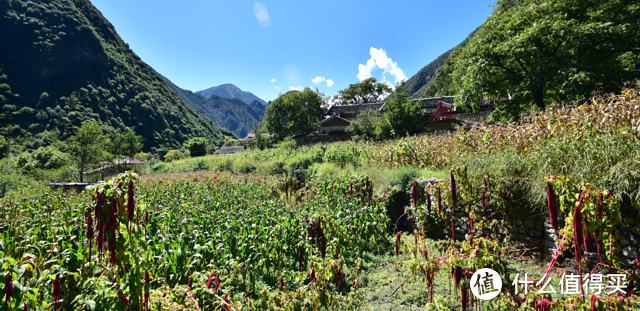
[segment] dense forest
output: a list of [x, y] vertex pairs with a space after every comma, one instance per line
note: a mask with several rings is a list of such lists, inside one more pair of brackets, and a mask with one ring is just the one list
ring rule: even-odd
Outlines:
[[218, 125], [230, 131], [240, 138], [246, 137], [248, 133], [252, 131], [253, 124], [261, 122], [263, 118], [265, 110], [262, 100], [247, 92], [245, 98], [255, 97], [257, 99], [252, 102], [246, 103], [240, 97], [230, 98], [232, 94], [220, 92], [226, 96], [211, 93], [207, 98], [200, 92], [195, 93], [183, 89], [177, 86], [165, 77], [161, 76], [162, 78], [176, 94], [192, 107]]
[[88, 0], [72, 0], [34, 1], [13, 0], [0, 2], [0, 40], [6, 48], [0, 49], [0, 134], [29, 149], [34, 149], [49, 144], [56, 139], [65, 139], [76, 134], [83, 121], [97, 121], [105, 130], [110, 127], [121, 130], [132, 129], [144, 138], [144, 151], [154, 147], [170, 148], [180, 146], [192, 137], [206, 137], [212, 145], [223, 145], [226, 136], [234, 136], [231, 132], [222, 129], [180, 99], [154, 71], [138, 57], [118, 35], [113, 27]]

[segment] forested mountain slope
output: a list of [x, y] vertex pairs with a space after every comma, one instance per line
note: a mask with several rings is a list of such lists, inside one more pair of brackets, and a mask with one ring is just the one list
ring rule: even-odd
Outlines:
[[455, 50], [465, 46], [467, 42], [471, 39], [477, 30], [476, 28], [462, 43], [444, 53], [424, 67], [417, 73], [406, 81], [404, 85], [409, 92], [411, 98], [421, 98], [438, 96], [444, 96], [455, 95], [452, 90], [449, 89], [451, 82], [449, 76], [452, 70], [451, 63], [451, 58], [452, 54]]
[[263, 105], [267, 105], [267, 103], [250, 92], [243, 91], [235, 85], [231, 84], [225, 84], [209, 88], [205, 90], [195, 92], [200, 94], [206, 98], [208, 98], [215, 94], [222, 97], [233, 98], [238, 98], [248, 104], [251, 104], [255, 101], [257, 101]]
[[221, 129], [178, 97], [156, 73], [153, 69], [142, 61], [117, 34], [114, 28], [88, 0], [1, 0], [0, 5], [0, 41], [3, 46], [0, 50], [0, 134], [28, 148], [35, 148], [49, 143], [52, 137], [64, 139], [75, 134], [83, 121], [97, 121], [105, 127], [124, 128], [129, 127], [144, 138], [144, 149], [148, 151], [152, 147], [177, 147], [190, 138], [200, 136], [208, 138], [210, 143], [217, 145], [224, 143], [224, 136], [232, 136], [230, 132]]
[[246, 103], [239, 98], [226, 98], [212, 93], [207, 99], [201, 94], [182, 89], [163, 76], [161, 76], [173, 91], [192, 107], [211, 120], [216, 124], [230, 131], [240, 138], [246, 137], [247, 134], [252, 131], [253, 124], [262, 121], [264, 114], [265, 106], [257, 100], [250, 103]]

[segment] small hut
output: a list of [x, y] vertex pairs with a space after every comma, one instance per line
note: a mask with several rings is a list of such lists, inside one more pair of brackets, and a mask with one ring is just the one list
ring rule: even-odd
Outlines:
[[234, 146], [232, 147], [223, 147], [216, 151], [214, 154], [223, 155], [223, 154], [230, 155], [239, 153], [243, 151], [244, 151], [244, 146]]

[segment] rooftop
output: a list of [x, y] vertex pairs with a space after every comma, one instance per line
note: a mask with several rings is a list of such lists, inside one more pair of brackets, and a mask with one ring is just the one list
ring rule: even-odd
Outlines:
[[216, 151], [214, 154], [235, 154], [244, 151], [244, 146], [235, 146], [233, 147], [223, 147]]

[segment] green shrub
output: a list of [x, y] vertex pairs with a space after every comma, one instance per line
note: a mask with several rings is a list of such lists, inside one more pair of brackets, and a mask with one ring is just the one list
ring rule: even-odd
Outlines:
[[342, 168], [349, 164], [353, 165], [354, 167], [358, 167], [361, 163], [361, 156], [363, 152], [362, 148], [354, 144], [336, 144], [328, 148], [324, 154], [324, 161], [336, 164]]
[[389, 177], [389, 182], [390, 186], [399, 188], [400, 192], [405, 192], [409, 189], [411, 184], [415, 180], [420, 176], [421, 170], [415, 167], [404, 167], [397, 170], [393, 171]]
[[167, 161], [171, 162], [176, 160], [180, 160], [184, 159], [188, 157], [188, 155], [187, 153], [180, 150], [171, 150], [164, 156], [164, 160]]
[[236, 173], [240, 173], [245, 174], [250, 173], [256, 170], [256, 166], [253, 163], [253, 162], [247, 159], [239, 159], [235, 161], [233, 171]]
[[189, 150], [190, 155], [193, 157], [203, 156], [206, 155], [207, 149], [207, 139], [203, 137], [194, 137], [196, 138], [192, 138], [185, 143], [184, 146], [185, 149]]
[[188, 171], [195, 172], [200, 171], [204, 171], [209, 170], [209, 165], [202, 159], [198, 159], [194, 161], [191, 161], [188, 166]]
[[29, 171], [35, 169], [57, 169], [69, 164], [71, 161], [70, 155], [62, 152], [53, 146], [49, 146], [45, 147], [39, 147], [36, 151], [29, 153], [30, 152], [25, 152], [19, 155], [16, 160], [18, 167], [25, 171]]
[[216, 169], [216, 170], [220, 171], [224, 171], [233, 172], [234, 163], [233, 159], [227, 156], [222, 156], [225, 158], [218, 162]]
[[281, 174], [286, 174], [285, 163], [281, 161], [275, 161], [271, 163], [270, 164], [268, 170], [266, 173], [271, 174], [278, 174], [283, 175]]
[[155, 173], [164, 173], [169, 170], [170, 164], [165, 162], [160, 162], [151, 166], [151, 171], [153, 171]]

